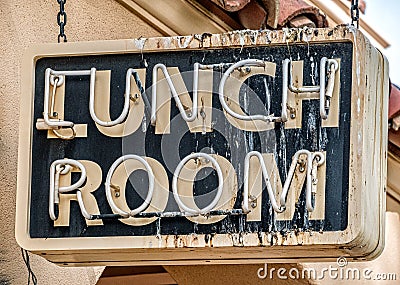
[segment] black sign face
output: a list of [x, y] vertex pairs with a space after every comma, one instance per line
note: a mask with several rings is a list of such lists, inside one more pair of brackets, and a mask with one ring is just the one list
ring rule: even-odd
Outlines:
[[387, 61], [360, 32], [351, 27], [340, 26], [334, 29], [293, 29], [281, 31], [240, 31], [204, 37], [193, 36], [79, 43], [51, 44], [34, 47], [25, 54], [22, 82], [17, 198], [16, 239], [20, 246], [53, 262], [64, 265], [120, 265], [232, 263], [274, 261], [320, 260], [321, 256], [335, 260], [340, 256], [361, 260], [375, 258], [383, 249], [386, 172], [388, 74]]
[[[154, 65], [161, 63], [168, 67], [178, 67], [189, 94], [193, 98], [193, 76], [194, 64], [213, 65], [210, 86], [212, 117], [208, 123], [211, 128], [192, 132], [172, 98], [170, 102], [170, 117], [157, 114], [157, 120], [167, 120], [169, 131], [159, 134], [151, 123], [151, 106], [144, 107], [144, 118], [138, 125], [137, 129], [125, 136], [109, 136], [99, 130], [89, 112], [90, 75], [65, 76], [64, 120], [87, 125], [87, 135], [68, 140], [48, 137], [48, 133], [33, 126], [29, 233], [31, 238], [106, 237], [115, 236], [153, 236], [166, 235], [254, 233], [283, 234], [290, 232], [326, 232], [343, 231], [348, 227], [350, 136], [352, 85], [353, 44], [349, 42], [306, 44], [268, 46], [163, 52], [98, 55], [44, 57], [38, 60], [35, 67], [33, 121], [43, 118], [46, 69], [59, 70], [89, 70], [94, 67], [98, 71], [111, 70], [110, 89], [110, 118], [117, 118], [123, 108], [127, 69], [145, 69], [145, 79], [140, 82], [151, 104]], [[166, 173], [168, 194], [163, 197], [166, 203], [164, 209], [158, 209], [159, 217], [146, 224], [138, 225], [124, 223], [122, 219], [102, 219], [100, 224], [88, 224], [75, 201], [54, 207], [56, 216], [62, 211], [59, 207], [68, 205], [69, 216], [66, 223], [57, 225], [49, 216], [49, 201], [50, 169], [53, 162], [64, 158], [90, 161], [98, 165], [101, 170], [101, 183], [91, 192], [100, 215], [114, 214], [107, 200], [106, 187], [107, 173], [117, 159], [128, 154], [155, 159]], [[302, 63], [301, 76], [294, 75], [297, 70], [293, 67], [293, 84], [302, 85], [295, 78], [303, 78], [303, 86], [320, 86], [320, 62], [323, 57], [341, 62], [336, 74], [341, 77], [335, 94], [338, 108], [326, 108], [329, 116], [337, 116], [337, 122], [325, 127], [321, 115], [319, 93], [315, 97], [299, 94], [294, 96], [305, 96], [292, 106], [287, 102], [288, 120], [297, 120], [297, 125], [274, 121], [267, 130], [252, 131], [237, 127], [229, 120], [218, 96], [221, 80], [231, 64], [248, 59], [257, 59], [276, 67], [274, 76], [256, 73], [244, 81], [239, 90], [239, 103], [244, 115], [265, 114], [281, 117], [284, 86], [284, 59]], [[294, 156], [300, 150], [324, 154], [324, 172], [322, 176], [324, 187], [315, 190], [324, 192], [323, 205], [319, 204], [312, 193], [311, 203], [320, 213], [317, 218], [312, 218], [307, 203], [307, 181], [300, 183], [299, 198], [286, 205], [286, 212], [290, 208], [292, 213], [289, 217], [277, 219], [278, 214], [273, 208], [266, 183], [263, 178], [261, 199], [250, 207], [259, 209], [261, 216], [249, 219], [243, 208], [245, 167], [246, 155], [253, 151], [271, 155], [274, 159], [266, 164], [268, 169], [277, 167], [281, 185], [287, 180]], [[192, 153], [205, 153], [226, 158], [236, 173], [228, 179], [237, 179], [231, 197], [233, 206], [220, 207], [226, 215], [219, 214], [220, 220], [211, 223], [194, 221], [183, 215], [160, 215], [160, 213], [183, 213], [173, 194], [173, 176], [179, 162]], [[195, 203], [199, 209], [204, 209], [216, 198], [219, 183], [217, 169], [205, 166], [196, 173], [192, 188]], [[124, 198], [130, 210], [143, 204], [149, 188], [149, 175], [144, 169], [138, 169], [128, 174], [129, 178], [126, 182]], [[295, 176], [308, 170], [301, 169], [301, 161], [295, 161], [296, 169]], [[79, 179], [81, 173], [71, 173], [72, 184]], [[252, 72], [243, 65], [237, 72]], [[170, 88], [157, 91], [164, 92], [171, 96]], [[76, 191], [71, 191], [62, 195], [76, 195]], [[313, 176], [313, 184], [322, 183]], [[143, 219], [140, 215], [129, 219]], [[112, 189], [115, 200], [118, 193]], [[206, 79], [199, 75], [199, 82]], [[129, 112], [136, 112], [135, 105]], [[146, 97], [140, 94], [138, 101]]]

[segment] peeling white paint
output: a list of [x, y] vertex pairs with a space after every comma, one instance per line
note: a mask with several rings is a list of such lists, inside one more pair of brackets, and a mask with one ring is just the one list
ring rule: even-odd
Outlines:
[[265, 38], [266, 44], [268, 44], [272, 42], [271, 36], [271, 32], [270, 30], [266, 30], [265, 33]]
[[313, 85], [316, 85], [315, 75], [316, 73], [316, 69], [315, 71], [316, 65], [314, 61], [314, 57], [312, 56], [310, 57], [311, 65], [311, 73], [310, 75], [312, 82]]
[[[174, 38], [177, 40], [178, 46], [180, 48], [187, 48], [193, 39], [193, 36], [191, 35], [189, 36], [178, 36]], [[184, 40], [182, 43], [183, 38]]]
[[360, 129], [357, 134], [358, 142], [358, 143], [360, 146], [357, 151], [357, 155], [360, 156], [362, 155], [362, 143], [363, 137], [362, 132]]
[[147, 38], [141, 37], [142, 38], [134, 39], [134, 44], [136, 49], [140, 50], [142, 52], [144, 48], [145, 44], [147, 40]]
[[257, 44], [257, 40], [259, 32], [258, 30], [248, 30], [248, 35], [249, 33], [250, 40], [253, 45], [256, 45]]
[[[357, 45], [355, 43], [354, 45], [355, 55], [356, 66], [356, 70], [357, 82], [359, 86], [360, 84], [360, 61], [359, 61]], [[358, 42], [356, 41], [357, 31], [356, 27], [350, 24], [349, 23], [346, 27], [349, 32], [353, 35], [354, 43]], [[357, 92], [358, 94], [358, 91]]]

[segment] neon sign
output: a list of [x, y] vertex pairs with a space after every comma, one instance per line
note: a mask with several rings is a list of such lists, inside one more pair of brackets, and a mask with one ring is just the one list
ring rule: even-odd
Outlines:
[[[21, 117], [21, 133], [18, 196], [17, 239], [22, 246], [57, 263], [68, 264], [142, 264], [161, 259], [173, 263], [220, 261], [232, 263], [236, 250], [239, 257], [254, 262], [260, 258], [281, 259], [317, 258], [322, 248], [327, 248], [327, 258], [345, 254], [352, 258], [371, 258], [379, 253], [382, 234], [382, 193], [384, 185], [385, 129], [384, 113], [375, 116], [376, 108], [384, 111], [387, 82], [386, 63], [379, 53], [365, 41], [364, 36], [342, 26], [331, 34], [326, 30], [317, 29], [306, 38], [303, 30], [291, 30], [297, 38], [288, 38], [286, 32], [258, 31], [256, 40], [248, 32], [214, 35], [199, 47], [193, 41], [186, 48], [179, 45], [179, 37], [149, 39], [138, 49], [136, 41], [103, 42], [96, 45], [81, 43], [63, 45], [63, 49], [49, 45], [28, 54], [26, 62], [34, 67], [24, 74], [26, 99], [20, 108], [29, 114]], [[366, 221], [373, 221], [374, 234], [366, 225]], [[371, 144], [365, 143], [373, 132], [375, 137]], [[189, 247], [198, 252], [196, 256], [190, 255]], [[374, 153], [374, 159], [366, 153]]]

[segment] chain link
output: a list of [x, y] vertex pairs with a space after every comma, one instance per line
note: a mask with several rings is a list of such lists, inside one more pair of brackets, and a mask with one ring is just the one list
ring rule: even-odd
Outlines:
[[350, 13], [352, 21], [352, 25], [354, 26], [355, 21], [357, 25], [358, 26], [356, 26], [358, 30], [359, 26], [359, 1], [357, 0], [352, 0], [351, 2]]
[[67, 42], [67, 37], [64, 32], [64, 29], [67, 23], [67, 15], [64, 9], [64, 8], [66, 1], [67, 0], [57, 0], [60, 6], [60, 10], [57, 15], [57, 24], [58, 24], [60, 29], [58, 37], [58, 42], [60, 43], [62, 37], [64, 42]]

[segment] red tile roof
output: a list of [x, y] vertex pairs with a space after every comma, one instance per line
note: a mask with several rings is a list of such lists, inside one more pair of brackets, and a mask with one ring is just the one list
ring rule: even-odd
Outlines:
[[396, 115], [400, 115], [400, 88], [393, 84], [391, 84], [391, 88], [389, 100], [389, 118], [393, 118]]
[[251, 1], [249, 0], [209, 0], [211, 1], [223, 8], [225, 10], [231, 12], [235, 12], [240, 10], [244, 8], [244, 6], [248, 4]]
[[231, 17], [235, 19], [245, 28], [253, 29], [268, 28], [297, 27], [307, 25], [315, 27], [327, 27], [328, 23], [325, 15], [317, 8], [308, 4], [302, 0], [230, 0], [207, 0], [214, 3], [226, 11]]
[[298, 17], [304, 16], [310, 20], [317, 28], [328, 27], [328, 23], [325, 15], [321, 13], [317, 7], [312, 6], [308, 4], [302, 0], [280, 0], [280, 10], [278, 24], [280, 27], [289, 26], [294, 26], [290, 23]]

